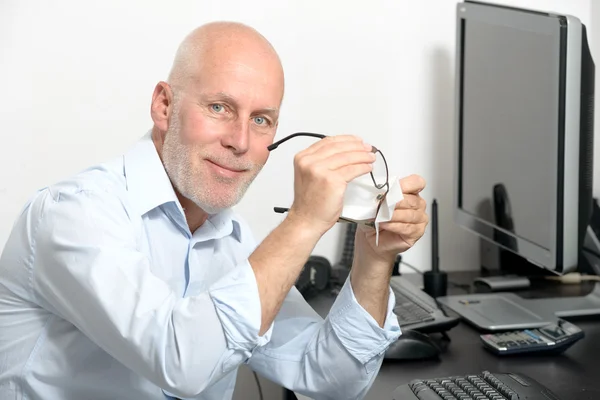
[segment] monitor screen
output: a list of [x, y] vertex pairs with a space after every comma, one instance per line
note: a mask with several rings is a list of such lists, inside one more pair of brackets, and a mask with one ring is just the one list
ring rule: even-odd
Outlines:
[[462, 49], [462, 126], [459, 139], [459, 208], [493, 225], [497, 224], [493, 213], [483, 212], [493, 200], [494, 187], [502, 185], [508, 200], [512, 219], [512, 229], [516, 236], [545, 249], [552, 249], [555, 238], [557, 215], [557, 184], [559, 141], [559, 84], [560, 64], [556, 35], [470, 19], [464, 27]]

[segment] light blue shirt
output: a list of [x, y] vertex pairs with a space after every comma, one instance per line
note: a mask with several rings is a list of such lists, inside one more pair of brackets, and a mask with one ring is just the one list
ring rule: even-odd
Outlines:
[[398, 321], [392, 311], [395, 298], [390, 290], [387, 319], [382, 329], [358, 303], [347, 280], [326, 320], [318, 316], [294, 287], [288, 294], [274, 323], [263, 337], [258, 334], [261, 323], [259, 292], [248, 258], [256, 244], [246, 223], [230, 210], [211, 216], [195, 233], [190, 232], [181, 207], [148, 134], [124, 155], [37, 192], [19, 215], [0, 259], [0, 399], [87, 400], [164, 400], [169, 395], [193, 399], [232, 399], [238, 366], [245, 362], [256, 372], [281, 385], [316, 399], [355, 399], [364, 396], [379, 370], [385, 349], [401, 335]]

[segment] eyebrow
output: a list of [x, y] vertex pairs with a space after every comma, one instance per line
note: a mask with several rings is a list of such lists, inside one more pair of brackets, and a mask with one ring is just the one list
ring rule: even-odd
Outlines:
[[[227, 102], [233, 105], [234, 107], [239, 108], [239, 104], [234, 97], [224, 92], [219, 92], [214, 95], [209, 97], [217, 98]], [[253, 114], [265, 114], [270, 115], [273, 119], [277, 119], [279, 114], [279, 108], [274, 108], [268, 107], [253, 111]]]

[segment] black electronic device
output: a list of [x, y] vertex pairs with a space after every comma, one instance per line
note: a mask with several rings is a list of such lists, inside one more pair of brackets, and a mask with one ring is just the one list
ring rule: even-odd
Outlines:
[[587, 28], [576, 16], [469, 0], [457, 3], [456, 14], [456, 106], [455, 123], [456, 141], [455, 222], [498, 247], [500, 270], [528, 276], [541, 268], [561, 275], [588, 267], [583, 248], [588, 236], [598, 237], [590, 227], [592, 208], [595, 66], [589, 49]]
[[563, 352], [569, 348], [575, 343], [584, 337], [584, 333], [580, 328], [565, 320], [559, 319], [557, 322], [537, 329], [526, 329], [497, 333], [480, 335], [481, 340], [485, 348], [498, 355], [531, 354], [529, 353], [543, 354], [547, 353], [552, 354], [558, 354]]
[[[493, 188], [493, 207], [495, 219], [495, 223], [500, 227], [513, 234], [515, 233], [515, 230], [510, 200], [505, 185], [501, 183], [496, 183]], [[500, 235], [496, 231], [495, 233], [494, 240], [506, 248], [511, 250], [514, 252], [518, 252], [518, 247], [517, 242], [514, 236]], [[501, 260], [501, 265], [503, 264]]]
[[434, 298], [441, 296], [445, 296], [447, 293], [447, 274], [445, 271], [441, 271], [439, 267], [439, 246], [438, 223], [438, 207], [437, 200], [433, 198], [431, 209], [431, 221], [432, 243], [432, 266], [431, 270], [423, 272], [423, 277], [424, 291]]
[[385, 352], [384, 358], [390, 360], [414, 360], [435, 358], [438, 357], [441, 352], [440, 348], [430, 336], [413, 330], [403, 330], [398, 340], [391, 344]]
[[329, 286], [331, 273], [331, 264], [325, 257], [312, 255], [308, 259], [299, 275], [295, 284], [296, 287], [304, 297], [306, 297], [311, 294], [317, 293], [325, 289]]
[[527, 375], [520, 373], [500, 373], [485, 371], [477, 374], [414, 380], [409, 383], [399, 386], [393, 393], [393, 400], [507, 400], [561, 400], [550, 389]]

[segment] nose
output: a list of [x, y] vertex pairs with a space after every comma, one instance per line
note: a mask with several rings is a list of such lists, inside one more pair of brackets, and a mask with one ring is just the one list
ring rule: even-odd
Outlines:
[[227, 134], [223, 136], [222, 141], [222, 145], [227, 148], [232, 150], [235, 154], [242, 154], [248, 151], [249, 145], [249, 133], [250, 125], [248, 121], [244, 119], [238, 119], [235, 123], [231, 125], [231, 130]]

